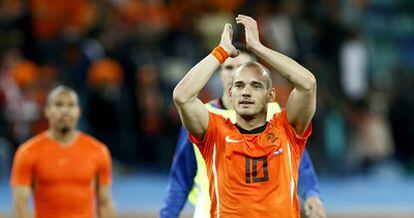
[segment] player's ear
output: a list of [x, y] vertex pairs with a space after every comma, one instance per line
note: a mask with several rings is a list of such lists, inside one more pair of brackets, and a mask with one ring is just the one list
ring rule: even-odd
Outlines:
[[275, 102], [276, 98], [276, 92], [275, 88], [272, 87], [268, 93], [268, 102]]
[[232, 101], [232, 87], [230, 87], [228, 91], [229, 95], [229, 100]]

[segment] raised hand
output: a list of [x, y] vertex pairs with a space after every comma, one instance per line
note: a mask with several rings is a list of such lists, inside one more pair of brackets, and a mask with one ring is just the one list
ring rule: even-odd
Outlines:
[[223, 30], [221, 37], [220, 45], [230, 56], [231, 57], [237, 57], [240, 52], [240, 51], [236, 49], [232, 42], [233, 32], [232, 25], [228, 23], [226, 23]]
[[260, 45], [259, 32], [257, 22], [252, 18], [248, 16], [239, 14], [236, 18], [236, 22], [237, 24], [241, 24], [244, 26], [245, 32], [246, 46], [248, 49], [252, 49], [255, 48]]

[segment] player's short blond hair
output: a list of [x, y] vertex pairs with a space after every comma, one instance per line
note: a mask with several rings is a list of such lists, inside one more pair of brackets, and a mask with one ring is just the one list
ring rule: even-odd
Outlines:
[[250, 61], [238, 67], [233, 75], [233, 77], [238, 73], [247, 68], [256, 70], [262, 74], [266, 79], [266, 88], [268, 89], [272, 88], [272, 81], [270, 72], [266, 67], [259, 63], [255, 61]]

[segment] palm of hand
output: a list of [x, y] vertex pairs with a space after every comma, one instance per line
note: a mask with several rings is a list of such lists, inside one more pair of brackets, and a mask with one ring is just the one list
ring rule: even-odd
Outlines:
[[239, 52], [238, 51], [232, 43], [232, 39], [233, 31], [231, 24], [229, 24], [227, 23], [224, 28], [221, 38], [220, 45], [231, 57], [235, 57], [237, 56]]

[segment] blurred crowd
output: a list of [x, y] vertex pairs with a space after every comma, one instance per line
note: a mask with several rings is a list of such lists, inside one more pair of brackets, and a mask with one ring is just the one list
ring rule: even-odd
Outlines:
[[[80, 129], [91, 134], [108, 145], [116, 164], [122, 169], [131, 169], [167, 171], [172, 159], [180, 121], [172, 101], [172, 89], [187, 71], [217, 45], [224, 23], [229, 22], [234, 24], [236, 41], [243, 44], [243, 31], [233, 23], [238, 12], [250, 15], [258, 20], [262, 41], [267, 45], [293, 58], [313, 72], [318, 80], [318, 108], [313, 124], [314, 132], [308, 145], [308, 149], [319, 173], [338, 176], [369, 173], [378, 166], [388, 163], [396, 164], [403, 172], [414, 173], [414, 149], [410, 137], [414, 132], [414, 96], [409, 93], [414, 83], [414, 4], [409, 0], [203, 0], [2, 0], [0, 5], [0, 177], [7, 176], [14, 151], [24, 141], [48, 127], [43, 114], [47, 92], [58, 84], [66, 84], [76, 89], [80, 96], [83, 116], [79, 124]], [[278, 101], [283, 107], [292, 88], [277, 72], [272, 72]], [[219, 79], [215, 78], [203, 92], [201, 97], [206, 101], [221, 95]]]

